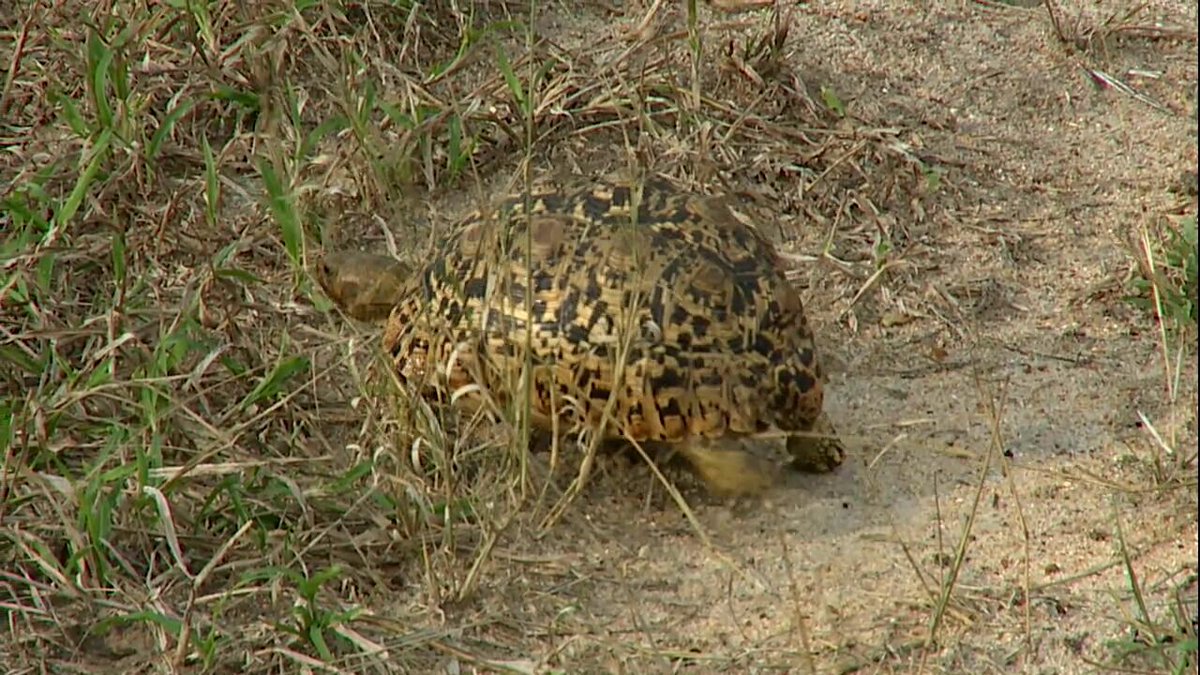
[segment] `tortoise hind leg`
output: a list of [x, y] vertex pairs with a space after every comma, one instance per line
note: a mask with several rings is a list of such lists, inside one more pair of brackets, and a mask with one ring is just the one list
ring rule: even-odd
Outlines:
[[718, 439], [696, 438], [679, 445], [678, 451], [688, 462], [693, 470], [704, 482], [711, 493], [723, 497], [737, 497], [761, 494], [773, 486], [776, 473], [775, 464], [752, 453], [736, 438], [729, 437]]
[[844, 445], [826, 414], [822, 412], [809, 430], [795, 433], [788, 436], [786, 444], [787, 449], [792, 458], [791, 466], [796, 470], [807, 473], [827, 473], [832, 471], [843, 463], [846, 453]]

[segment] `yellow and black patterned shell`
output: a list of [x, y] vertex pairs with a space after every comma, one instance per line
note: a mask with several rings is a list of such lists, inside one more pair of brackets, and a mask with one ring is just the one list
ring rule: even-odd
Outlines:
[[576, 191], [550, 190], [504, 201], [493, 211], [470, 215], [446, 242], [438, 256], [399, 285], [349, 253], [328, 257], [320, 275], [323, 287], [342, 307], [391, 307], [382, 340], [402, 381], [421, 392], [478, 404], [481, 391], [500, 403], [512, 399], [528, 365], [534, 423], [546, 428], [604, 430], [605, 436], [677, 443], [691, 439], [751, 435], [767, 431], [814, 432], [811, 438], [788, 446], [799, 462], [824, 471], [842, 462], [843, 449], [823, 411], [822, 379], [812, 334], [800, 300], [769, 241], [718, 198], [683, 193], [654, 180], [637, 189], [621, 183], [597, 183]]

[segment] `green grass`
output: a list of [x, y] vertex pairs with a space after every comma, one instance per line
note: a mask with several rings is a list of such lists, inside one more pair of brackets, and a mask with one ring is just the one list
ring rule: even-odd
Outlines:
[[[1115, 596], [1126, 627], [1125, 634], [1105, 641], [1111, 656], [1109, 662], [1092, 664], [1104, 669], [1119, 672], [1130, 670], [1167, 673], [1178, 675], [1195, 672], [1198, 664], [1195, 605], [1193, 597], [1190, 608], [1186, 595], [1189, 578], [1146, 579], [1133, 561], [1120, 517], [1114, 514], [1114, 529], [1117, 534], [1118, 553], [1128, 586]], [[1160, 598], [1166, 595], [1166, 602], [1154, 602], [1151, 598]], [[1189, 581], [1195, 584], [1194, 570]]]
[[1196, 215], [1164, 219], [1158, 227], [1144, 229], [1140, 237], [1138, 254], [1138, 271], [1131, 283], [1129, 301], [1157, 318], [1172, 340], [1187, 338], [1189, 329], [1194, 334], [1198, 316], [1197, 293], [1197, 253], [1198, 245]]
[[1162, 420], [1151, 419], [1144, 411], [1137, 411], [1147, 436], [1147, 449], [1141, 458], [1155, 484], [1167, 487], [1194, 485], [1197, 451], [1181, 445], [1181, 434], [1186, 433], [1187, 424], [1195, 419], [1191, 404], [1180, 398], [1181, 379], [1189, 361], [1193, 362], [1196, 356], [1197, 312], [1197, 236], [1195, 215], [1173, 218], [1163, 217], [1150, 226], [1140, 227], [1135, 248], [1137, 266], [1127, 300], [1144, 311], [1154, 322], [1158, 339], [1164, 389], [1170, 404], [1170, 414]]
[[[358, 130], [360, 153], [385, 145], [367, 131], [386, 117], [374, 82], [346, 80], [342, 64], [363, 66], [361, 31], [332, 59], [310, 25], [321, 17], [313, 4], [249, 19], [254, 38], [213, 4], [177, 3], [94, 14], [74, 29], [47, 33], [50, 47], [23, 61], [23, 77], [46, 83], [44, 110], [31, 100], [14, 120], [49, 119], [40, 136], [48, 161], [4, 168], [13, 181], [0, 194], [0, 295], [6, 339], [0, 350], [0, 453], [4, 458], [3, 603], [25, 636], [4, 652], [18, 660], [39, 653], [53, 661], [73, 659], [72, 651], [43, 651], [70, 625], [108, 650], [123, 633], [162, 634], [174, 664], [219, 670], [262, 648], [281, 649], [256, 667], [300, 661], [334, 664], [362, 652], [371, 641], [348, 629], [358, 622], [362, 604], [338, 599], [345, 585], [362, 585], [372, 548], [348, 549], [347, 565], [328, 564], [367, 520], [407, 507], [375, 484], [372, 458], [355, 459], [325, 437], [314, 382], [332, 367], [327, 349], [296, 329], [308, 320], [287, 308], [294, 292], [310, 292], [306, 270], [316, 231], [311, 197], [332, 138], [348, 127]], [[447, 159], [431, 174], [439, 184], [460, 179], [469, 162], [473, 138], [451, 109], [435, 108], [410, 128], [415, 150]], [[393, 198], [402, 188], [404, 157], [370, 154], [367, 192], [376, 200]], [[315, 73], [275, 60], [295, 52], [313, 56]], [[247, 633], [247, 619], [274, 629]], [[219, 56], [231, 67], [204, 68]], [[254, 307], [257, 325], [246, 322], [248, 306]], [[262, 79], [274, 67], [281, 80]], [[477, 46], [447, 34], [466, 49]], [[337, 82], [325, 91], [311, 83]], [[303, 88], [292, 77], [312, 77]]]

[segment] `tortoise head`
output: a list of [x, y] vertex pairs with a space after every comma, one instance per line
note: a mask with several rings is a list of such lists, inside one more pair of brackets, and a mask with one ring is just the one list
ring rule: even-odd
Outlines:
[[361, 321], [376, 322], [387, 318], [395, 304], [401, 299], [412, 272], [408, 266], [391, 257], [360, 252], [331, 252], [318, 261], [316, 272], [317, 281], [328, 297], [346, 314]]

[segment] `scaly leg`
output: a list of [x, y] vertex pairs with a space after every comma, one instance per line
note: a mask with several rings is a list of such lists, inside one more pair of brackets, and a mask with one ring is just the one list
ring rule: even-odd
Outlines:
[[832, 471], [843, 463], [847, 451], [827, 415], [822, 412], [810, 430], [789, 435], [786, 444], [787, 449], [792, 458], [791, 467], [797, 470], [808, 473], [826, 473]]

